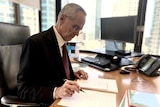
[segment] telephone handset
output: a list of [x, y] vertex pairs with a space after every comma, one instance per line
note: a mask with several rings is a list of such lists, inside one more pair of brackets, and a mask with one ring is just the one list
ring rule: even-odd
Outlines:
[[144, 55], [139, 59], [135, 65], [138, 70], [148, 76], [158, 76], [159, 75], [159, 71], [158, 70], [160, 67], [160, 59], [159, 59], [148, 54]]

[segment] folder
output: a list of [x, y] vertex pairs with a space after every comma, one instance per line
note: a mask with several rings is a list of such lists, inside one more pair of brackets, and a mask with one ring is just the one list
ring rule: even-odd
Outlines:
[[151, 93], [147, 92], [145, 92], [134, 90], [126, 90], [126, 91], [119, 106], [120, 107], [160, 107], [160, 94]]

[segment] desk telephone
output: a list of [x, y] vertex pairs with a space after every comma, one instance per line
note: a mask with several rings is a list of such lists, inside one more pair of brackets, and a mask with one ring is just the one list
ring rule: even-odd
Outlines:
[[145, 55], [144, 55], [139, 59], [135, 65], [135, 66], [139, 71], [148, 76], [158, 76], [159, 75], [159, 71], [158, 70], [160, 67], [160, 59], [159, 59], [148, 54], [147, 54]]

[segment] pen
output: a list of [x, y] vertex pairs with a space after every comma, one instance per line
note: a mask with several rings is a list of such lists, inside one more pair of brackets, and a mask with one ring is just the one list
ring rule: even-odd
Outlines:
[[85, 93], [86, 92], [82, 89], [80, 89], [80, 91]]
[[[85, 93], [85, 91], [81, 88], [80, 87], [80, 91]], [[67, 81], [67, 79], [62, 79], [65, 81], [63, 82]]]

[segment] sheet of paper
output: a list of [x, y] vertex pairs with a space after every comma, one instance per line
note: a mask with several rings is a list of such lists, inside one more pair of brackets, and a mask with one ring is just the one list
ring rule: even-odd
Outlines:
[[85, 73], [86, 71], [90, 79], [91, 78], [96, 78], [103, 77], [104, 73], [102, 72], [98, 72], [100, 71], [94, 68], [88, 67], [88, 66], [84, 68], [79, 68], [85, 71]]
[[101, 92], [97, 91], [85, 90], [84, 89], [85, 93], [81, 92], [80, 93], [76, 93], [71, 97], [69, 97], [61, 99], [59, 103], [57, 104], [60, 105], [70, 107], [116, 107], [116, 94], [112, 93]]
[[94, 90], [99, 91], [115, 92], [117, 93], [118, 91], [116, 80], [110, 79], [95, 78], [89, 78], [86, 80], [77, 80], [77, 82], [80, 86], [81, 88]]

